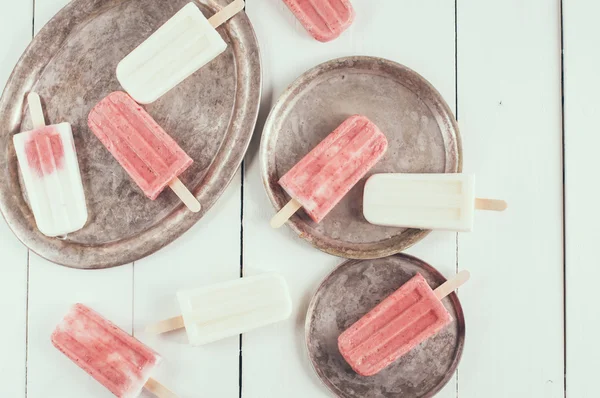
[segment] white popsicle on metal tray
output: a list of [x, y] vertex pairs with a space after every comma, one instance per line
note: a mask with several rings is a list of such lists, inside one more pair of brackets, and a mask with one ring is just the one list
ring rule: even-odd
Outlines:
[[487, 199], [476, 199], [475, 192], [475, 176], [464, 174], [377, 174], [370, 177], [366, 183], [364, 191], [363, 214], [369, 223], [385, 226], [458, 231], [472, 231], [475, 209], [503, 211], [506, 207], [505, 201]]
[[244, 8], [244, 0], [236, 0], [208, 20], [195, 3], [191, 2], [186, 5], [148, 38], [123, 59], [118, 65], [116, 74], [120, 83], [130, 96], [139, 103], [146, 104], [152, 103], [226, 50], [227, 45], [215, 28]]
[[256, 276], [246, 277], [210, 286], [177, 293], [182, 315], [151, 326], [146, 330], [151, 333], [163, 333], [185, 327], [190, 343], [196, 346], [205, 344], [229, 337], [238, 335], [260, 327], [286, 319], [291, 315], [292, 307], [291, 299], [286, 281], [282, 276], [275, 274], [265, 274]]
[[38, 228], [45, 236], [54, 237], [64, 235], [81, 229], [87, 222], [88, 214], [83, 185], [72, 133], [71, 125], [67, 123], [46, 126], [39, 97], [36, 93], [30, 93], [28, 99], [34, 130], [20, 133], [13, 136], [13, 141], [21, 173], [29, 202]]

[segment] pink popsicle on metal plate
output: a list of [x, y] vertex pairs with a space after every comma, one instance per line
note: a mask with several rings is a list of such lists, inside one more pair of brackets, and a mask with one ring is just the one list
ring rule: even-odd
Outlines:
[[387, 150], [387, 141], [384, 134], [366, 116], [354, 115], [346, 120], [279, 180], [279, 183], [290, 196], [298, 202], [315, 222], [320, 222], [349, 191], [380, 159]]
[[439, 332], [453, 321], [452, 317], [422, 276], [418, 274], [407, 282], [339, 336], [338, 345], [341, 354], [354, 370], [362, 376], [370, 376], [376, 374], [421, 343]]
[[194, 162], [179, 146], [154, 120], [146, 111], [124, 92], [114, 92], [102, 100], [93, 108], [88, 117], [88, 124], [91, 130], [95, 134], [148, 197], [153, 200], [176, 178]]
[[327, 42], [336, 38], [353, 23], [355, 15], [354, 10], [349, 0], [283, 0], [309, 33], [317, 40], [323, 42]]

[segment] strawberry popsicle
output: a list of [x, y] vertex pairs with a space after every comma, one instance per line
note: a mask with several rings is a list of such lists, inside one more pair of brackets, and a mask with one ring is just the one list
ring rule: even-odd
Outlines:
[[188, 207], [195, 212], [200, 211], [200, 205], [197, 200], [183, 185], [177, 177], [194, 162], [177, 144], [151, 117], [145, 110], [126, 94], [122, 92], [114, 92], [102, 100], [93, 108], [88, 117], [88, 123], [89, 127], [147, 196], [153, 200], [163, 191], [166, 186], [170, 186]]
[[354, 371], [363, 376], [371, 376], [376, 374], [421, 343], [439, 332], [452, 322], [452, 318], [442, 303], [442, 299], [468, 280], [469, 275], [468, 271], [463, 271], [441, 286], [434, 292], [423, 277], [418, 274], [402, 286], [339, 336], [338, 345], [341, 354], [350, 365]]
[[30, 93], [28, 99], [34, 130], [14, 135], [13, 141], [23, 180], [29, 201], [38, 229], [46, 236], [53, 237], [64, 235], [81, 229], [87, 222], [88, 214], [85, 196], [70, 123], [62, 123], [46, 127], [39, 96], [34, 93]]
[[271, 221], [271, 226], [278, 228], [294, 214], [301, 206], [315, 222], [319, 223], [350, 190], [381, 158], [387, 150], [387, 141], [384, 134], [366, 116], [354, 115], [346, 120], [279, 180], [279, 183], [292, 199]]
[[327, 42], [339, 37], [341, 33], [353, 23], [355, 15], [354, 10], [349, 0], [283, 0], [309, 33], [317, 40], [323, 42]]
[[51, 338], [53, 345], [94, 378], [119, 398], [133, 398], [138, 396], [146, 385], [156, 395], [163, 397], [175, 396], [149, 377], [161, 359], [155, 352], [89, 308], [81, 304], [75, 304], [54, 331]]

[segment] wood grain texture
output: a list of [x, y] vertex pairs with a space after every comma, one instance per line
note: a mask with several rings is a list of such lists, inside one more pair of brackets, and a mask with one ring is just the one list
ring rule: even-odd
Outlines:
[[597, 119], [600, 103], [598, 92], [600, 88], [600, 55], [598, 44], [600, 32], [597, 16], [600, 12], [600, 3], [588, 0], [563, 0], [564, 64], [564, 91], [566, 215], [566, 280], [567, 306], [566, 351], [567, 397], [590, 398], [598, 396], [598, 387], [595, 370], [600, 368], [600, 347], [597, 342], [597, 331], [600, 326], [600, 312], [593, 309], [592, 297], [597, 288], [600, 272], [596, 243], [595, 225], [600, 218], [598, 199], [600, 192], [599, 168], [595, 160], [600, 141]]
[[475, 0], [458, 0], [458, 98], [459, 122], [463, 133], [465, 156], [465, 171], [477, 174], [476, 194], [481, 197], [499, 197], [509, 202], [505, 213], [477, 212], [474, 231], [459, 237], [459, 268], [471, 270], [472, 283], [460, 289], [467, 320], [467, 343], [459, 374], [459, 398], [497, 398], [509, 396], [551, 398], [563, 397], [563, 285], [562, 212], [560, 15], [558, 0], [482, 2]]
[[[2, 269], [0, 280], [0, 312], [4, 318], [3, 326], [0, 330], [0, 351], [2, 355], [0, 362], [0, 396], [19, 398], [25, 396], [26, 371], [26, 329], [27, 283], [28, 272], [27, 261], [27, 250], [16, 238], [5, 223], [4, 219], [0, 215], [0, 250]], [[0, 35], [3, 39], [0, 48], [0, 87], [3, 87], [22, 52], [30, 41], [32, 36], [31, 22], [33, 17], [32, 3], [22, 1], [0, 0]]]
[[[381, 0], [375, 8], [369, 1], [353, 1], [358, 16], [355, 22], [340, 38], [325, 44], [313, 40], [281, 0], [247, 1], [247, 11], [254, 25], [262, 50], [264, 84], [262, 109], [253, 144], [246, 158], [247, 171], [245, 183], [244, 218], [244, 270], [246, 275], [267, 271], [281, 272], [289, 282], [295, 311], [289, 320], [243, 336], [243, 366], [242, 397], [257, 398], [267, 396], [310, 397], [330, 396], [312, 370], [305, 351], [304, 336], [304, 320], [309, 302], [320, 281], [342, 260], [319, 252], [300, 239], [287, 226], [275, 231], [268, 224], [275, 212], [264, 192], [257, 157], [258, 145], [263, 124], [273, 104], [288, 85], [310, 68], [334, 58], [352, 55], [367, 55], [383, 57], [403, 64], [415, 70], [431, 82], [454, 109], [455, 94], [454, 3], [431, 0], [416, 2]], [[408, 251], [429, 262], [447, 276], [453, 275], [456, 267], [456, 235], [452, 233], [434, 233]], [[456, 387], [454, 379], [438, 396], [444, 398], [456, 397]]]

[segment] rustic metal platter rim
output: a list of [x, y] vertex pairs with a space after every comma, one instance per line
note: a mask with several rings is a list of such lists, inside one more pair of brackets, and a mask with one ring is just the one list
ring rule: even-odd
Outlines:
[[[329, 379], [322, 372], [318, 366], [310, 347], [310, 330], [313, 320], [313, 314], [316, 307], [319, 295], [329, 280], [338, 272], [343, 268], [358, 264], [365, 261], [378, 259], [348, 259], [334, 268], [331, 272], [324, 277], [315, 291], [308, 306], [304, 326], [304, 347], [307, 353], [312, 370], [314, 371], [322, 385], [324, 385], [330, 393], [337, 397], [345, 398], [338, 394], [338, 390], [332, 383], [328, 383]], [[431, 390], [427, 394], [418, 398], [432, 398], [446, 386], [457, 370], [463, 354], [466, 336], [466, 322], [464, 316], [464, 311], [457, 294], [454, 292], [447, 297], [451, 302], [457, 316], [458, 340], [454, 351], [455, 353], [451, 366], [443, 379]], [[441, 284], [447, 281], [444, 275], [434, 267], [428, 263], [414, 256], [404, 253], [397, 253], [387, 257], [399, 257], [416, 265], [436, 277]]]
[[[268, 198], [276, 211], [280, 210], [284, 204], [279, 203], [275, 193], [271, 186], [269, 171], [272, 149], [268, 146], [274, 141], [271, 135], [277, 135], [274, 127], [277, 123], [278, 119], [285, 118], [285, 108], [292, 102], [296, 92], [307, 86], [321, 74], [330, 73], [337, 63], [339, 69], [344, 69], [344, 64], [366, 63], [379, 63], [408, 74], [419, 80], [422, 85], [436, 98], [436, 103], [443, 111], [444, 122], [450, 126], [456, 146], [455, 150], [456, 168], [450, 172], [462, 172], [463, 153], [461, 137], [459, 127], [451, 109], [438, 91], [429, 81], [413, 70], [399, 63], [379, 57], [363, 56], [348, 56], [327, 61], [308, 70], [291, 83], [280, 96], [271, 110], [265, 123], [261, 137], [260, 150], [261, 178]], [[303, 222], [299, 219], [298, 215], [293, 215], [286, 224], [302, 239], [321, 251], [338, 257], [361, 260], [375, 259], [390, 256], [404, 251], [429, 235], [432, 230], [407, 229], [393, 238], [400, 241], [399, 244], [375, 248], [361, 248], [361, 246], [372, 246], [368, 243], [355, 244], [356, 248], [349, 247], [339, 248], [333, 246], [313, 235], [304, 231], [300, 226]]]
[[[52, 52], [66, 44], [70, 36], [78, 31], [86, 22], [123, 3], [127, 0], [111, 0], [107, 2], [92, 0], [74, 0], [57, 13], [42, 29], [29, 45], [16, 65], [3, 91], [0, 101], [0, 109], [5, 110], [5, 116], [0, 122], [6, 135], [0, 137], [0, 142], [5, 149], [0, 159], [0, 163], [6, 166], [0, 173], [0, 182], [4, 187], [0, 192], [0, 212], [9, 227], [21, 242], [35, 253], [48, 260], [67, 267], [88, 269], [107, 268], [130, 263], [151, 254], [172, 242], [192, 227], [215, 203], [235, 176], [249, 146], [257, 120], [262, 90], [261, 62], [256, 35], [245, 12], [240, 13], [223, 27], [231, 39], [236, 83], [234, 108], [221, 145], [208, 168], [202, 184], [193, 191], [201, 201], [204, 209], [199, 214], [190, 214], [181, 205], [137, 236], [93, 246], [74, 242], [65, 243], [36, 235], [23, 219], [31, 215], [28, 206], [23, 207], [23, 198], [17, 199], [10, 188], [16, 166], [10, 163], [12, 146], [10, 137], [18, 131], [23, 119], [25, 93], [32, 89], [53, 57]], [[229, 0], [201, 0], [198, 2], [216, 12], [215, 4], [226, 5]], [[61, 29], [65, 24], [69, 24], [68, 29]]]

